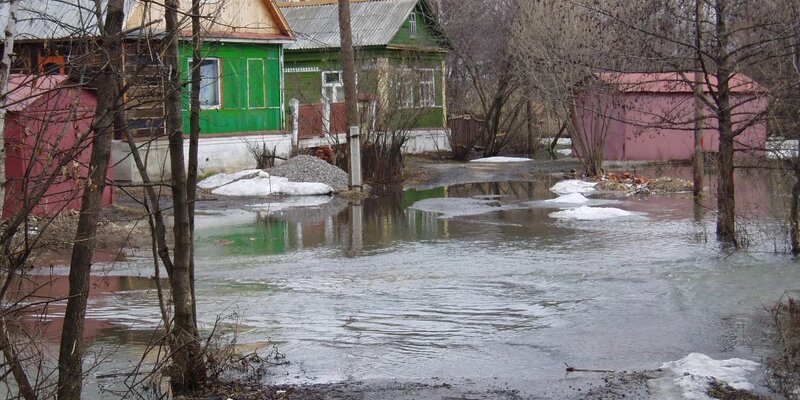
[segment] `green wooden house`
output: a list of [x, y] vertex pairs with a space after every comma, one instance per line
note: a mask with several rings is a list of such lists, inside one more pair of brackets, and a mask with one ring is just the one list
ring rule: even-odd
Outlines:
[[[413, 129], [443, 129], [446, 125], [446, 92], [445, 87], [447, 44], [431, 13], [428, 3], [424, 0], [351, 0], [351, 22], [356, 56], [359, 99], [363, 102], [370, 100], [387, 114], [408, 116], [413, 119]], [[297, 99], [303, 105], [344, 102], [344, 95], [340, 57], [340, 35], [338, 27], [338, 8], [336, 0], [300, 0], [278, 4], [297, 40], [285, 47], [285, 73], [286, 99]], [[333, 108], [334, 113], [344, 107]]]

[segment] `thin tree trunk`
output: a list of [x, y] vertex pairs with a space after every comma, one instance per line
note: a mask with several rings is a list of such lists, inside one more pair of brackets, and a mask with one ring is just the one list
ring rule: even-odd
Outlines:
[[795, 182], [792, 188], [791, 195], [790, 224], [790, 229], [791, 251], [794, 256], [800, 255], [800, 222], [798, 219], [800, 216], [800, 169], [797, 165], [793, 165]]
[[718, 176], [718, 203], [717, 238], [725, 246], [738, 247], [735, 224], [734, 171], [734, 139], [730, 103], [730, 93], [729, 82], [732, 72], [729, 63], [729, 56], [727, 50], [729, 33], [726, 20], [727, 16], [726, 0], [717, 0], [716, 5], [717, 57], [717, 78], [718, 82], [717, 97], [717, 116], [719, 133]]
[[36, 392], [31, 383], [19, 359], [18, 354], [10, 338], [5, 320], [5, 316], [0, 316], [0, 346], [5, 362], [11, 370], [14, 379], [19, 388], [19, 392], [22, 398], [26, 400], [37, 400]]
[[84, 188], [80, 215], [72, 253], [69, 278], [69, 297], [66, 308], [59, 352], [58, 399], [63, 400], [80, 398], [83, 378], [82, 361], [85, 350], [83, 338], [86, 307], [90, 288], [89, 283], [97, 226], [108, 169], [116, 113], [120, 112], [120, 94], [121, 50], [120, 35], [124, 17], [123, 0], [112, 0], [108, 2], [106, 20], [101, 30], [101, 53], [104, 57], [104, 65], [98, 77], [97, 95], [98, 99], [93, 132], [89, 179]]
[[[5, 142], [5, 134], [4, 134], [6, 110], [5, 103], [12, 60], [11, 56], [14, 51], [14, 45], [17, 32], [16, 25], [19, 0], [10, 0], [7, 24], [5, 28], [5, 38], [3, 54], [0, 63], [0, 144], [4, 144]], [[5, 183], [6, 179], [5, 160], [5, 145], [0, 145], [0, 215], [3, 215], [3, 211], [5, 195]]]
[[703, 93], [702, 54], [701, 48], [702, 42], [702, 31], [703, 11], [704, 0], [696, 0], [695, 7], [695, 34], [696, 70], [694, 74], [694, 114], [695, 112], [694, 141], [693, 178], [693, 194], [695, 198], [703, 197], [704, 187], [703, 177], [704, 171], [703, 142], [703, 116], [704, 105], [702, 99]]
[[206, 371], [202, 356], [202, 347], [199, 341], [196, 320], [194, 316], [194, 300], [192, 296], [191, 267], [192, 235], [190, 226], [186, 170], [183, 153], [184, 141], [182, 129], [181, 100], [181, 82], [179, 73], [178, 42], [179, 25], [177, 16], [178, 6], [177, 0], [166, 0], [165, 5], [165, 19], [166, 29], [164, 61], [168, 75], [165, 81], [165, 126], [168, 137], [170, 161], [174, 225], [173, 231], [174, 235], [173, 264], [170, 281], [174, 306], [174, 322], [172, 332], [172, 342], [175, 347], [172, 350], [174, 368], [171, 383], [173, 390], [176, 394], [183, 394], [198, 389], [205, 381]]
[[191, 293], [194, 319], [197, 320], [195, 289], [194, 240], [194, 219], [197, 194], [199, 133], [200, 133], [200, 92], [201, 80], [200, 67], [202, 60], [201, 49], [200, 0], [192, 0], [191, 12], [192, 34], [192, 63], [190, 93], [190, 131], [189, 156], [187, 174], [187, 197], [189, 209], [189, 228], [192, 234], [192, 239], [190, 255], [190, 271]]
[[529, 99], [526, 103], [527, 121], [527, 154], [529, 157], [533, 155], [535, 147], [536, 149], [539, 146], [534, 146], [533, 141], [535, 129], [535, 122], [534, 101]]

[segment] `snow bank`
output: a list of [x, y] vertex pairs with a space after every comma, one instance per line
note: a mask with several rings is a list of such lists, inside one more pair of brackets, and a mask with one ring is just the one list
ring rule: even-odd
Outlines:
[[634, 216], [638, 214], [616, 208], [594, 207], [583, 206], [578, 208], [566, 210], [550, 213], [549, 216], [557, 219], [580, 220], [588, 221], [589, 220], [601, 220]]
[[480, 163], [506, 163], [525, 162], [529, 162], [534, 160], [527, 158], [510, 157], [496, 156], [494, 157], [490, 157], [472, 160], [469, 162]]
[[755, 387], [747, 379], [747, 374], [756, 370], [760, 364], [753, 361], [735, 358], [724, 360], [715, 360], [703, 354], [697, 353], [691, 353], [686, 357], [677, 361], [669, 362], [662, 365], [661, 369], [667, 372], [667, 376], [649, 381], [648, 386], [655, 398], [676, 398], [702, 400], [711, 399], [706, 393], [711, 382], [715, 379], [725, 383], [735, 389], [744, 390], [751, 390]]
[[550, 189], [551, 192], [561, 195], [565, 195], [575, 193], [586, 193], [590, 192], [595, 191], [596, 182], [588, 182], [580, 180], [564, 180], [557, 183], [552, 187]]
[[288, 182], [290, 181], [286, 178], [271, 176], [265, 173], [250, 179], [242, 179], [217, 188], [212, 191], [213, 194], [229, 196], [266, 196], [274, 194], [281, 194], [295, 196], [302, 196], [325, 195], [330, 194], [334, 191], [330, 186], [320, 183]]
[[245, 170], [232, 173], [224, 173], [216, 174], [198, 182], [197, 186], [204, 189], [211, 189], [220, 187], [242, 179], [248, 179], [265, 175], [270, 176], [263, 171], [258, 169], [251, 170]]
[[573, 154], [572, 149], [558, 149], [557, 148], [556, 153], [563, 156], [571, 157]]
[[551, 203], [568, 204], [584, 204], [589, 202], [590, 200], [584, 196], [580, 193], [572, 193], [564, 195], [557, 198], [545, 200], [545, 202]]

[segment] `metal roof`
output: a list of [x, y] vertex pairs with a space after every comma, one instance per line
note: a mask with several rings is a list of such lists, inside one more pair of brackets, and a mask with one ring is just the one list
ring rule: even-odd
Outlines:
[[[98, 31], [95, 13], [95, 0], [20, 0], [17, 16], [17, 40], [30, 40], [59, 39], [71, 37], [92, 36], [98, 35]], [[8, 3], [3, 1], [0, 5], [0, 40], [5, 38], [4, 29], [7, 24], [8, 14]], [[127, 15], [137, 0], [125, 0], [125, 14]], [[107, 0], [101, 0], [102, 11], [100, 15], [105, 15]]]
[[[377, 46], [389, 44], [417, 4], [418, 0], [378, 0], [375, 1], [354, 2], [350, 4], [353, 41], [355, 46]], [[296, 41], [285, 48], [289, 50], [336, 48], [341, 47], [338, 17], [338, 4], [323, 4], [319, 5], [295, 6], [282, 6], [281, 10], [296, 37]]]

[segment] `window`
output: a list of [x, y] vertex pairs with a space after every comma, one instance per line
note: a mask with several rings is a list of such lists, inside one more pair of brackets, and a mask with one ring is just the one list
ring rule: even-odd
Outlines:
[[[218, 108], [221, 106], [220, 89], [220, 76], [219, 59], [204, 59], [200, 65], [200, 76], [201, 80], [200, 85], [200, 93], [199, 93], [201, 108]], [[189, 61], [190, 73], [191, 73], [192, 64], [191, 60]]]
[[419, 100], [421, 107], [435, 107], [436, 105], [435, 69], [421, 69], [419, 72], [420, 89]]
[[409, 34], [411, 38], [416, 38], [417, 36], [417, 21], [416, 14], [417, 13], [413, 12], [409, 15]]
[[343, 80], [341, 71], [327, 71], [322, 73], [322, 92], [323, 98], [332, 103], [341, 102], [345, 99]]
[[398, 79], [396, 87], [397, 89], [397, 98], [400, 108], [414, 108], [414, 77], [411, 69], [404, 68], [399, 70], [397, 75]]

